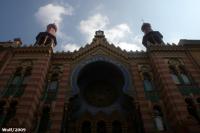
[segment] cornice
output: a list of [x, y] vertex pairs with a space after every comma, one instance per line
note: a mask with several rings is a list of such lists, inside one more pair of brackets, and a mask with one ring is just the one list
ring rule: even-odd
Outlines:
[[148, 58], [148, 55], [146, 51], [130, 51], [129, 53], [128, 51], [128, 56], [130, 59], [135, 58]]
[[77, 57], [81, 56], [86, 53], [97, 48], [98, 47], [104, 48], [118, 55], [119, 56], [120, 56], [125, 59], [128, 59], [128, 56], [127, 51], [123, 50], [119, 47], [114, 46], [114, 45], [109, 43], [106, 39], [107, 38], [94, 38], [91, 44], [88, 44], [84, 46], [86, 47], [81, 47], [78, 51], [74, 51], [73, 54], [73, 58], [77, 58]]
[[53, 55], [53, 58], [60, 58], [75, 59], [86, 54], [91, 51], [99, 47], [102, 48], [104, 48], [114, 53], [123, 58], [128, 59], [128, 52], [124, 50], [123, 50], [119, 47], [114, 46], [113, 44], [109, 44], [106, 39], [107, 38], [94, 38], [92, 42], [89, 44], [87, 44], [83, 47], [79, 48], [79, 49], [72, 52], [58, 52]]
[[12, 52], [17, 53], [48, 53], [53, 53], [53, 54], [52, 57], [54, 59], [64, 59], [73, 60], [87, 54], [88, 53], [98, 48], [105, 49], [106, 49], [114, 54], [121, 57], [126, 60], [130, 59], [139, 58], [148, 58], [148, 54], [154, 52], [177, 52], [196, 51], [200, 51], [200, 45], [178, 45], [172, 44], [158, 45], [154, 45], [147, 47], [147, 51], [129, 51], [123, 50], [119, 47], [117, 47], [113, 44], [108, 42], [105, 37], [97, 38], [95, 37], [90, 44], [87, 44], [83, 47], [79, 48], [79, 49], [72, 52], [53, 52], [53, 49], [50, 47], [46, 47], [38, 46], [38, 47], [30, 45], [31, 46], [16, 47], [18, 48], [9, 47], [5, 49], [10, 50], [12, 50]]
[[154, 45], [147, 47], [147, 51], [150, 52], [158, 52], [156, 51], [161, 52], [167, 51], [165, 52], [170, 51], [184, 51], [187, 49], [183, 46], [174, 44], [170, 45], [172, 44], [168, 44], [164, 45]]
[[73, 53], [68, 51], [69, 52], [63, 52], [65, 51], [61, 52], [57, 52], [53, 53], [52, 58], [53, 59], [65, 59], [72, 60], [73, 58], [72, 57]]
[[193, 45], [194, 44], [186, 45], [181, 45], [171, 44], [173, 45], [169, 44], [165, 44], [167, 45], [156, 45], [147, 47], [147, 51], [151, 53], [152, 52], [173, 52], [171, 51], [175, 52], [179, 52], [194, 51], [200, 51], [200, 45], [195, 45], [197, 44]]
[[39, 46], [35, 46], [29, 45], [31, 46], [26, 46], [15, 48], [13, 50], [14, 53], [26, 53], [30, 54], [33, 53], [31, 54], [36, 53], [43, 53], [48, 54], [53, 53], [53, 51], [52, 47], [47, 47]]

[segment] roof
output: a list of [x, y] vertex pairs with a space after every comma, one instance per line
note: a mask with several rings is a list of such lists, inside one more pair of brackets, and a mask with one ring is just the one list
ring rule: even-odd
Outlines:
[[193, 40], [181, 39], [178, 44], [179, 45], [188, 46], [195, 45], [199, 45], [200, 47], [200, 40]]

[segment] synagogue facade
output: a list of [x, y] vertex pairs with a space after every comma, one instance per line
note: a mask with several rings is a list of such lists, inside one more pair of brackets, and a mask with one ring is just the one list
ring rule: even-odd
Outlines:
[[35, 44], [28, 46], [24, 46], [19, 38], [12, 41], [0, 42], [0, 128], [25, 128], [27, 132], [40, 133], [142, 133], [200, 133], [200, 40], [182, 40], [176, 45], [165, 44], [162, 40], [162, 33], [152, 30], [150, 24], [144, 23], [141, 30], [144, 32], [143, 43], [147, 51], [125, 51], [107, 41], [103, 31], [96, 31], [92, 42], [73, 52], [53, 52], [53, 48], [57, 46], [56, 35], [57, 27], [53, 24], [47, 25], [47, 31], [38, 33]]

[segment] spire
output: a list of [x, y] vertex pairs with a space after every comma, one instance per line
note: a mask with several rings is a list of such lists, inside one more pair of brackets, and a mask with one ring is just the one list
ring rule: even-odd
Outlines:
[[151, 24], [149, 23], [143, 23], [142, 27], [141, 28], [141, 29], [144, 34], [142, 42], [142, 44], [146, 47], [153, 45], [162, 45], [164, 43], [162, 39], [163, 38], [162, 34], [158, 31], [153, 31], [151, 27]]
[[57, 27], [54, 23], [52, 24], [47, 25], [46, 30], [45, 32], [40, 32], [36, 37], [36, 41], [35, 46], [48, 46], [55, 47], [57, 44], [56, 36], [57, 28]]

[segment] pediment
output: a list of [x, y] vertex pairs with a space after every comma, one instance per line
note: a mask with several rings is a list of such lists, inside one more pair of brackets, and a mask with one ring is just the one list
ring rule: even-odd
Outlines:
[[124, 50], [124, 52], [121, 48], [114, 46], [115, 45], [109, 43], [106, 39], [105, 37], [98, 37], [100, 38], [95, 37], [91, 43], [86, 45], [84, 46], [86, 47], [82, 47], [77, 51], [72, 52], [73, 58], [73, 59], [77, 61], [77, 60], [81, 60], [82, 58], [86, 58], [86, 56], [92, 56], [101, 55], [110, 57], [120, 59], [124, 61], [126, 61], [128, 58], [128, 52]]

